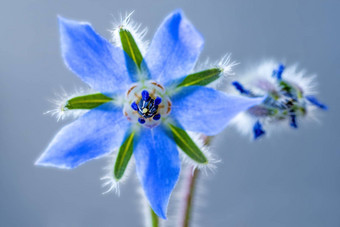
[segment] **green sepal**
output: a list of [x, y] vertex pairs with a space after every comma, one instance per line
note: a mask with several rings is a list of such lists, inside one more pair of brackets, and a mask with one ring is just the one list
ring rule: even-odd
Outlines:
[[123, 28], [121, 28], [119, 32], [120, 37], [123, 49], [126, 53], [133, 61], [136, 65], [139, 70], [141, 70], [141, 66], [143, 59], [143, 57], [132, 35], [129, 31]]
[[92, 109], [97, 107], [105, 103], [112, 101], [113, 99], [104, 95], [100, 93], [95, 93], [97, 94], [92, 94], [81, 96], [75, 97], [68, 100], [65, 105], [64, 108], [69, 110], [78, 109]]
[[181, 129], [181, 128], [169, 123], [169, 127], [173, 137], [176, 143], [182, 150], [184, 152], [192, 159], [197, 162], [201, 164], [206, 164], [209, 162], [208, 161], [204, 154], [192, 140], [185, 130]]
[[188, 75], [177, 87], [194, 86], [192, 85], [204, 86], [214, 81], [219, 78], [222, 72], [222, 69], [220, 68], [211, 68], [213, 69], [209, 69]]
[[282, 90], [287, 92], [290, 93], [291, 93], [294, 88], [288, 83], [284, 81], [281, 80], [279, 83], [280, 86]]
[[121, 178], [123, 175], [130, 160], [133, 153], [133, 146], [135, 133], [133, 130], [125, 139], [119, 150], [116, 160], [114, 168], [114, 175], [117, 180], [121, 179]]

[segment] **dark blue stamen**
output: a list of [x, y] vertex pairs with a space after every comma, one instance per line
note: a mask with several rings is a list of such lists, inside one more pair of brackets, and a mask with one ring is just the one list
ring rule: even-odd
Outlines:
[[163, 100], [159, 97], [157, 97], [154, 102], [154, 104], [158, 106], [162, 101]]
[[290, 125], [291, 127], [297, 129], [295, 128], [299, 128], [298, 127], [296, 119], [296, 115], [295, 114], [291, 114], [290, 117]]
[[265, 133], [265, 132], [262, 127], [261, 123], [258, 121], [254, 124], [253, 128], [254, 138], [255, 140], [264, 135]]
[[131, 108], [136, 111], [138, 111], [138, 106], [134, 101], [131, 105]]
[[273, 77], [275, 77], [279, 80], [282, 80], [282, 74], [285, 68], [286, 67], [282, 64], [281, 63], [278, 67], [278, 69], [273, 71]]
[[151, 98], [146, 90], [143, 90], [142, 93], [142, 99], [140, 99], [140, 100], [137, 106], [138, 106], [138, 113], [144, 118], [150, 118], [154, 116], [157, 113], [158, 109], [158, 104], [162, 101], [160, 97], [158, 97], [155, 99]]
[[244, 86], [237, 81], [233, 81], [235, 82], [232, 82], [232, 84], [241, 94], [250, 95], [251, 95], [251, 92], [243, 87]]
[[159, 114], [157, 114], [153, 116], [154, 121], [155, 120], [159, 120], [161, 117], [161, 115]]
[[147, 90], [143, 90], [141, 94], [142, 95], [142, 99], [145, 101], [146, 101], [150, 98], [149, 93]]
[[158, 108], [158, 107], [159, 106], [156, 105], [152, 106], [149, 110], [150, 115], [151, 114], [155, 114], [157, 112]]
[[317, 100], [318, 99], [314, 96], [305, 96], [306, 99], [312, 104], [320, 108], [321, 109], [326, 110], [329, 108], [324, 104], [323, 104]]
[[145, 123], [145, 119], [141, 118], [139, 118], [138, 121], [140, 124], [144, 124]]

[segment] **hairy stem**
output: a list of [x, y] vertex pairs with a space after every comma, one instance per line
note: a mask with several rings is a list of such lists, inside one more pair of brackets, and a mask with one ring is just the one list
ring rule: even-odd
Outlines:
[[[187, 181], [185, 187], [185, 196], [185, 200], [183, 206], [183, 212], [182, 216], [181, 225], [183, 227], [189, 227], [191, 222], [192, 214], [193, 202], [195, 194], [195, 190], [200, 173], [200, 170], [196, 168], [192, 167], [186, 170], [191, 171], [187, 173]], [[211, 144], [213, 137], [204, 135], [201, 135], [201, 138], [204, 142], [204, 146], [208, 146]]]
[[184, 207], [182, 217], [183, 218], [181, 226], [184, 227], [189, 227], [192, 215], [193, 199], [195, 195], [195, 187], [197, 183], [197, 179], [200, 171], [198, 169], [188, 168], [188, 172], [189, 171], [191, 172], [188, 174], [186, 191]]

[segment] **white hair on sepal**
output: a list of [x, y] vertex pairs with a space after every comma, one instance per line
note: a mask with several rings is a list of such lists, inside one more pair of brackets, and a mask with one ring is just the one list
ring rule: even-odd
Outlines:
[[208, 171], [215, 172], [216, 168], [216, 164], [220, 162], [220, 159], [219, 159], [214, 155], [210, 152], [210, 146], [206, 145], [205, 139], [208, 137], [204, 135], [197, 133], [187, 131], [188, 134], [193, 141], [195, 143], [205, 156], [207, 158], [208, 162], [209, 163], [205, 164], [198, 163], [193, 160], [184, 152], [180, 152], [180, 156], [183, 163], [193, 167], [193, 170], [197, 168], [197, 169], [201, 170], [204, 174], [208, 175]]
[[235, 77], [235, 73], [233, 70], [234, 67], [238, 65], [239, 65], [239, 63], [235, 61], [231, 61], [231, 54], [226, 54], [226, 55], [222, 57], [220, 61], [215, 66], [221, 69], [222, 69], [222, 76], [217, 80], [211, 83], [210, 87], [222, 90], [225, 90], [226, 84], [230, 83], [231, 79], [232, 79]]
[[[280, 62], [272, 59], [266, 59], [262, 63], [255, 67], [251, 67], [247, 70], [240, 76], [238, 81], [243, 85], [244, 85], [246, 89], [250, 89], [256, 93], [263, 93], [263, 89], [258, 88], [258, 83], [261, 82], [266, 81], [271, 84], [278, 90], [280, 89], [278, 86], [276, 77], [272, 77], [273, 71], [277, 69]], [[316, 94], [316, 88], [317, 84], [315, 75], [306, 75], [306, 71], [298, 69], [298, 63], [291, 65], [284, 65], [286, 66], [284, 70], [282, 75], [282, 79], [292, 83], [299, 87], [302, 91], [304, 95]]]
[[288, 81], [291, 82], [296, 85], [302, 90], [304, 95], [312, 95], [317, 94], [317, 83], [316, 78], [318, 77], [314, 74], [310, 75], [307, 75], [306, 70], [303, 69], [301, 70], [298, 69], [298, 65], [297, 63], [293, 65], [288, 67], [287, 67], [283, 73], [283, 79]]
[[59, 92], [53, 92], [55, 93], [55, 97], [53, 98], [49, 98], [48, 101], [53, 105], [52, 109], [45, 112], [44, 114], [49, 114], [52, 116], [57, 118], [57, 121], [66, 119], [67, 118], [75, 119], [81, 116], [87, 112], [89, 111], [87, 110], [69, 110], [65, 109], [65, 105], [67, 104], [67, 101], [78, 96], [89, 95], [87, 94], [96, 93], [90, 88], [75, 88], [73, 92], [71, 93], [66, 92], [66, 90], [62, 87], [61, 87]]
[[120, 14], [120, 19], [116, 20], [113, 24], [113, 29], [109, 30], [111, 34], [111, 41], [115, 46], [122, 47], [121, 41], [119, 33], [120, 29], [123, 28], [129, 31], [133, 37], [136, 42], [137, 45], [143, 56], [145, 55], [149, 45], [149, 41], [143, 41], [148, 31], [147, 27], [143, 28], [141, 24], [134, 21], [131, 18], [134, 11], [133, 11], [129, 13], [125, 13], [125, 15]]
[[133, 169], [134, 164], [134, 160], [135, 159], [131, 158], [121, 179], [117, 180], [114, 176], [114, 167], [116, 160], [118, 152], [118, 149], [115, 149], [115, 150], [106, 156], [107, 160], [107, 164], [103, 169], [105, 173], [103, 177], [100, 178], [103, 182], [102, 186], [108, 189], [101, 194], [106, 194], [110, 192], [115, 192], [119, 197], [120, 195], [120, 183], [123, 183], [128, 179], [132, 169]]
[[[273, 118], [269, 117], [265, 117], [259, 118], [253, 116], [246, 112], [241, 112], [235, 117], [231, 120], [229, 124], [231, 127], [235, 127], [239, 133], [245, 136], [248, 136], [250, 141], [254, 141], [254, 136], [253, 127], [258, 120], [261, 124], [265, 133], [265, 137], [269, 137], [273, 134], [275, 134], [284, 130], [290, 130], [291, 128], [287, 119], [281, 120], [277, 120]], [[306, 119], [304, 118], [298, 118], [297, 120], [299, 124], [300, 123], [302, 119]]]
[[233, 67], [239, 64], [239, 63], [235, 61], [231, 61], [231, 54], [229, 53], [225, 55], [224, 55], [217, 64], [217, 67], [221, 68], [223, 70], [223, 74], [226, 76], [232, 76], [236, 74], [233, 71]]
[[219, 89], [225, 87], [224, 85], [230, 81], [230, 80], [235, 74], [233, 70], [234, 67], [239, 64], [239, 63], [235, 61], [231, 61], [231, 53], [224, 55], [220, 60], [213, 62], [212, 63], [208, 57], [204, 62], [197, 64], [197, 67], [195, 68], [195, 72], [206, 70], [213, 68], [218, 68], [222, 71], [219, 78], [216, 80], [207, 85], [207, 87], [209, 87]]

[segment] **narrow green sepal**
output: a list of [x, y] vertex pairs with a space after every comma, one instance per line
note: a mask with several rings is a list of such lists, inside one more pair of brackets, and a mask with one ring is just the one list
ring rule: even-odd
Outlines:
[[192, 159], [197, 162], [201, 164], [206, 164], [209, 162], [208, 161], [204, 154], [192, 140], [188, 134], [182, 129], [181, 128], [169, 123], [169, 126], [173, 137], [176, 143], [182, 150], [184, 152]]
[[92, 109], [97, 107], [103, 104], [113, 100], [113, 99], [104, 95], [100, 93], [95, 93], [97, 94], [92, 94], [81, 96], [75, 97], [68, 100], [65, 105], [64, 108], [69, 110], [78, 109]]
[[123, 49], [126, 53], [133, 61], [136, 65], [139, 70], [141, 70], [141, 66], [143, 59], [143, 57], [132, 35], [129, 31], [124, 29], [125, 28], [121, 28], [119, 32], [120, 37]]
[[191, 86], [196, 85], [200, 86], [204, 86], [214, 81], [219, 78], [222, 72], [222, 69], [220, 68], [214, 68], [206, 70], [191, 74], [188, 75], [177, 87]]
[[279, 84], [282, 90], [287, 92], [290, 93], [291, 93], [294, 88], [289, 84], [284, 81], [280, 81]]
[[114, 168], [114, 175], [117, 180], [121, 179], [121, 178], [123, 175], [130, 160], [133, 153], [133, 144], [135, 133], [134, 131], [130, 133], [125, 139], [119, 150], [116, 160]]

